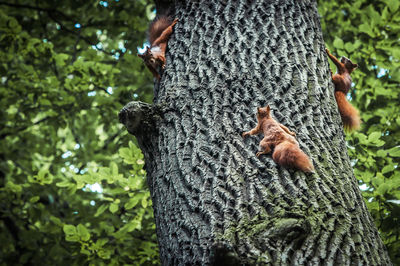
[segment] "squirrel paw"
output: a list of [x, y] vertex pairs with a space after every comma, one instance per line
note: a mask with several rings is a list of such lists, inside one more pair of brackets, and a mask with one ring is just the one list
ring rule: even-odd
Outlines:
[[166, 60], [164, 56], [160, 55], [157, 59], [157, 63], [163, 68], [161, 69], [164, 69], [166, 64]]
[[330, 53], [330, 52], [328, 48], [325, 48], [325, 50], [329, 55]]
[[180, 20], [178, 18], [175, 18], [171, 25], [172, 27]]
[[293, 131], [290, 131], [289, 133], [290, 135], [295, 137], [296, 135], [297, 134]]
[[257, 158], [258, 157], [263, 154], [267, 154], [267, 152], [265, 151], [258, 151], [256, 154]]
[[242, 138], [244, 138], [250, 134], [247, 132], [243, 132], [242, 134]]

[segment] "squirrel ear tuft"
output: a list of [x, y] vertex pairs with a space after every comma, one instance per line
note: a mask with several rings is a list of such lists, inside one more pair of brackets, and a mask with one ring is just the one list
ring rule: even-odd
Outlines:
[[358, 64], [353, 64], [354, 69], [355, 68], [358, 68]]
[[269, 105], [266, 106], [267, 112], [268, 113], [270, 113], [270, 109], [271, 110]]

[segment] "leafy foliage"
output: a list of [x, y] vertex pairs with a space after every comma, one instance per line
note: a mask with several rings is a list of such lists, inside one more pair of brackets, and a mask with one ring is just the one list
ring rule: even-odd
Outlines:
[[150, 102], [152, 95], [152, 80], [135, 52], [143, 43], [152, 7], [147, 1], [83, 1], [18, 1], [0, 2], [0, 122], [0, 242], [0, 265], [33, 264], [55, 265], [158, 264], [158, 254], [150, 195], [146, 187], [143, 156], [126, 131], [118, 122], [117, 112], [128, 102], [135, 99]]
[[400, 97], [399, 91], [400, 85], [400, 2], [396, 0], [385, 0], [377, 1], [363, 0], [341, 1], [331, 1], [319, 0], [319, 9], [324, 35], [327, 45], [339, 55], [347, 56], [359, 64], [359, 68], [352, 74], [354, 86], [350, 96], [353, 104], [359, 108], [363, 122], [361, 130], [347, 136], [349, 147], [349, 155], [354, 164], [354, 171], [364, 195], [368, 207], [381, 234], [382, 239], [387, 246], [391, 257], [395, 264], [400, 264], [400, 173], [398, 169], [400, 160]]

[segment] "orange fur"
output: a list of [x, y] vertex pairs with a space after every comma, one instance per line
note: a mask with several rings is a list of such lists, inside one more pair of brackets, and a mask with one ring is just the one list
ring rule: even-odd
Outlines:
[[146, 65], [152, 73], [159, 81], [160, 75], [158, 71], [160, 66], [164, 70], [166, 62], [165, 54], [169, 37], [172, 33], [174, 25], [178, 22], [178, 19], [173, 20], [167, 16], [162, 16], [157, 18], [151, 23], [149, 31], [149, 39], [151, 46], [146, 48], [146, 52], [142, 54], [138, 54], [144, 61]]
[[310, 158], [301, 150], [295, 137], [295, 133], [291, 131], [285, 126], [277, 122], [271, 115], [269, 104], [265, 108], [257, 108], [257, 117], [258, 123], [256, 127], [249, 131], [242, 134], [243, 138], [249, 135], [256, 135], [262, 133], [264, 134], [264, 138], [260, 141], [260, 147], [261, 151], [257, 152], [256, 156], [269, 153], [273, 150], [272, 158], [276, 163], [285, 167], [294, 168], [306, 172], [313, 172], [314, 168]]
[[343, 92], [339, 91], [335, 91], [335, 96], [337, 103], [344, 127], [347, 130], [355, 130], [360, 128], [361, 121], [360, 119], [358, 110], [356, 109], [347, 101], [346, 96]]
[[326, 49], [328, 56], [336, 66], [338, 70], [336, 74], [332, 75], [332, 80], [334, 84], [335, 88], [335, 96], [344, 127], [347, 130], [355, 130], [360, 128], [361, 121], [358, 110], [357, 110], [347, 101], [346, 96], [351, 87], [352, 80], [350, 74], [359, 66], [351, 62], [351, 60], [343, 56], [340, 61], [334, 56]]

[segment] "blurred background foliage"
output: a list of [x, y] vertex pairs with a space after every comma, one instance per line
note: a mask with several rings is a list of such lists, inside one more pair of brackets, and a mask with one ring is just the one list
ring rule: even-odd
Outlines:
[[[147, 0], [124, 1], [78, 1], [74, 0], [12, 1], [0, 1], [0, 242], [0, 265], [118, 265], [123, 264], [146, 265], [159, 264], [151, 200], [146, 184], [143, 157], [134, 140], [118, 122], [117, 113], [128, 101], [137, 100], [152, 102], [153, 84], [151, 75], [137, 56], [137, 48], [143, 46], [149, 21], [154, 15], [154, 5]], [[400, 263], [400, 175], [398, 169], [400, 153], [399, 135], [400, 119], [399, 110], [400, 56], [399, 43], [400, 17], [399, 0], [378, 1], [357, 0], [349, 1], [318, 0], [325, 41], [334, 54], [348, 56], [361, 67], [353, 73], [354, 88], [348, 97], [361, 111], [363, 123], [360, 131], [347, 135], [349, 154], [366, 201], [394, 262]]]
[[158, 256], [153, 215], [150, 196], [146, 185], [143, 156], [134, 141], [118, 121], [118, 111], [131, 100], [152, 101], [152, 79], [136, 54], [138, 46], [142, 46], [150, 17], [154, 16], [152, 4], [147, 1], [53, 1], [0, 1], [0, 209], [0, 265], [120, 265], [124, 264], [149, 265], [158, 263]]

